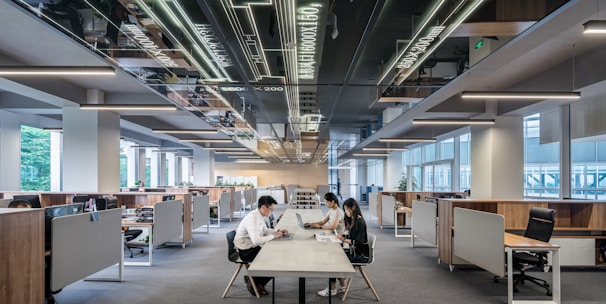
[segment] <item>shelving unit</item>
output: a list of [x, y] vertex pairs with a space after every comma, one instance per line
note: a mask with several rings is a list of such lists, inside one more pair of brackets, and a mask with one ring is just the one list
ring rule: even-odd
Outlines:
[[290, 202], [291, 208], [320, 208], [319, 203], [316, 197], [316, 192], [312, 189], [302, 188], [298, 188], [293, 191], [293, 197]]

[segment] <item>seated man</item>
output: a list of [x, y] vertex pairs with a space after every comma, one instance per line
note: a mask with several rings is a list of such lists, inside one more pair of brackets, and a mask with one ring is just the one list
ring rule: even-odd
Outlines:
[[[260, 251], [263, 244], [276, 238], [279, 238], [288, 233], [288, 230], [275, 230], [267, 227], [265, 220], [272, 212], [277, 203], [273, 197], [269, 196], [263, 196], [258, 199], [257, 209], [253, 210], [243, 218], [236, 230], [236, 235], [234, 241], [234, 247], [238, 250], [240, 258], [244, 261], [248, 262], [252, 262]], [[273, 278], [269, 277], [253, 277], [254, 281], [257, 285], [257, 290], [263, 295], [268, 294], [265, 285]], [[249, 292], [254, 296], [256, 296], [251, 282], [246, 275], [244, 279], [247, 285]]]

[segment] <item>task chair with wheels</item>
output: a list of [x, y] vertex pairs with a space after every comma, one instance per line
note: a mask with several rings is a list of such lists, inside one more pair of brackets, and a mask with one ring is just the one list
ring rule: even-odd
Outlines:
[[130, 253], [130, 258], [133, 258], [133, 253], [132, 249], [139, 249], [141, 254], [142, 253], [144, 252], [144, 248], [138, 245], [132, 245], [127, 243], [135, 239], [140, 235], [142, 234], [143, 230], [141, 229], [129, 229], [128, 227], [124, 227], [124, 246], [126, 250]]
[[[368, 234], [369, 255], [367, 263], [352, 263], [355, 269], [359, 270], [360, 273], [364, 279], [367, 285], [371, 290], [373, 294], [377, 301], [380, 301], [380, 298], [369, 279], [363, 268], [364, 267], [369, 265], [374, 262], [374, 254], [376, 239], [376, 235], [372, 234]], [[352, 279], [353, 278], [349, 278], [347, 282], [345, 291], [342, 297], [342, 301], [345, 301], [351, 285]]]
[[[246, 262], [241, 260], [237, 251], [233, 243], [235, 238], [236, 232], [234, 229], [226, 234], [227, 242], [228, 255], [228, 259], [232, 262], [238, 264], [238, 267], [233, 275], [226, 288], [221, 298], [225, 298], [227, 294], [234, 282], [242, 268], [244, 267], [248, 270], [249, 264]], [[260, 299], [260, 295], [254, 282], [253, 277], [249, 276], [249, 279], [252, 284], [256, 297]]]
[[[547, 281], [529, 275], [525, 272], [532, 268], [542, 268], [546, 267], [548, 262], [547, 257], [547, 252], [513, 252], [513, 267], [521, 272], [514, 275], [514, 292], [519, 292], [517, 285], [527, 282], [533, 283], [545, 289], [547, 295], [551, 296], [553, 294]], [[524, 234], [525, 237], [531, 238], [545, 242], [549, 242], [555, 225], [555, 210], [546, 208], [536, 207], [532, 207], [530, 211], [528, 224]]]

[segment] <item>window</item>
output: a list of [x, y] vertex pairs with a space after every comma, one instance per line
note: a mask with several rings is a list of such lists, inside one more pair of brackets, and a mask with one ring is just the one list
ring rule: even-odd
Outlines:
[[[558, 198], [560, 190], [560, 166], [559, 162], [560, 140], [555, 134], [559, 134], [559, 126], [560, 122], [558, 118], [559, 110], [529, 116], [524, 118], [524, 196], [529, 197], [549, 197]], [[543, 132], [541, 129], [541, 123], [549, 123], [551, 127]]]
[[21, 191], [50, 191], [50, 184], [51, 180], [50, 175], [50, 132], [37, 128], [26, 126], [21, 126]]

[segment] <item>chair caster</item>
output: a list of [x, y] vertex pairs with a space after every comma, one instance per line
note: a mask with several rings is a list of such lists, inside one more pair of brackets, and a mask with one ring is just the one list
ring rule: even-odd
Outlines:
[[546, 294], [548, 296], [552, 296], [552, 292], [551, 291], [547, 291]]

